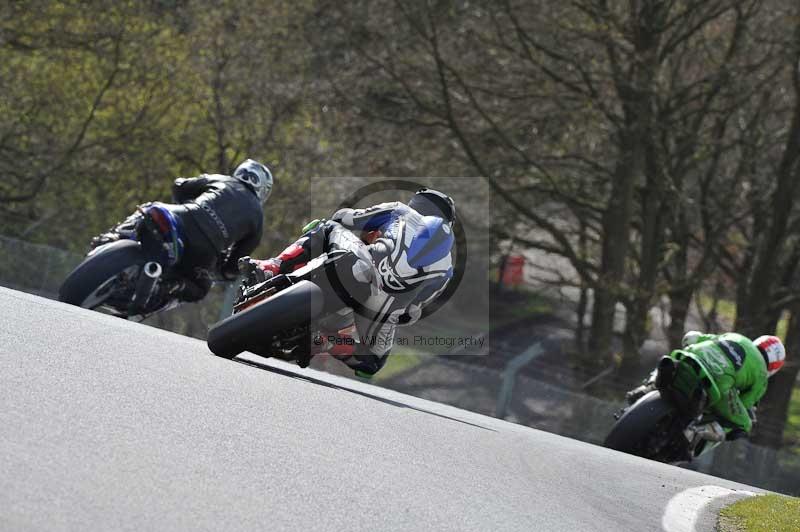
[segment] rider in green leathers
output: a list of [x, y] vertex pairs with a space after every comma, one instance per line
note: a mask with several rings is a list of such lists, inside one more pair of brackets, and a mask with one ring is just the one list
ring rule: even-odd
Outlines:
[[[767, 388], [768, 378], [781, 368], [785, 359], [785, 349], [780, 339], [774, 336], [762, 336], [753, 341], [738, 333], [730, 332], [718, 335], [690, 331], [684, 336], [682, 348], [672, 352], [668, 357], [675, 361], [679, 361], [689, 355], [702, 364], [716, 385], [721, 395], [717, 400], [708, 405], [709, 410], [717, 415], [725, 426], [729, 429], [727, 439], [733, 439], [747, 435], [752, 427], [753, 408], [764, 395]], [[643, 395], [657, 386], [656, 378], [658, 371], [655, 371], [644, 384], [628, 393], [627, 398], [631, 404]]]

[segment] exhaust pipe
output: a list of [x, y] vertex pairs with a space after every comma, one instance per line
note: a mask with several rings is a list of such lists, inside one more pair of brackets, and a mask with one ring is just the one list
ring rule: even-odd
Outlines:
[[144, 266], [143, 270], [145, 274], [152, 279], [158, 279], [161, 275], [163, 271], [162, 266], [158, 262], [150, 261], [152, 262], [147, 262]]
[[163, 268], [158, 262], [150, 261], [145, 264], [137, 281], [136, 289], [129, 308], [129, 314], [136, 314], [143, 313], [156, 289], [159, 280], [163, 272]]

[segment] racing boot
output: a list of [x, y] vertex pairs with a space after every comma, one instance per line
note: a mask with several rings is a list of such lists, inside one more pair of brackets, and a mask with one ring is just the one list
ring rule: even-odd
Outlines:
[[724, 429], [718, 422], [714, 421], [709, 423], [698, 426], [695, 430], [695, 435], [705, 440], [717, 442], [722, 442], [726, 440], [726, 434]]
[[654, 385], [651, 383], [645, 383], [629, 391], [625, 395], [625, 399], [629, 405], [633, 405], [646, 394], [655, 389]]
[[135, 239], [137, 236], [138, 229], [143, 217], [141, 213], [137, 210], [122, 222], [112, 228], [108, 231], [102, 234], [92, 238], [90, 245], [90, 249], [94, 249], [97, 247], [122, 239]]
[[98, 247], [118, 240], [121, 238], [119, 234], [110, 230], [109, 232], [93, 237], [90, 243], [90, 249], [94, 249]]
[[656, 389], [655, 383], [657, 372], [655, 369], [641, 385], [627, 392], [625, 398], [629, 405], [632, 405], [648, 393]]

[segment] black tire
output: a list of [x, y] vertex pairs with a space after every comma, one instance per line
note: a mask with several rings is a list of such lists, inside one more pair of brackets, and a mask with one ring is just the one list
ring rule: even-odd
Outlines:
[[642, 445], [663, 419], [676, 413], [676, 408], [661, 396], [658, 391], [652, 391], [641, 398], [624, 413], [614, 425], [603, 443], [605, 447], [635, 455], [642, 456]]
[[128, 268], [135, 266], [141, 267], [146, 261], [140, 245], [137, 241], [129, 240], [122, 240], [109, 244], [95, 254], [88, 257], [75, 268], [66, 278], [59, 289], [59, 301], [88, 308], [93, 308], [99, 305], [88, 305], [87, 299], [92, 296], [96, 289]]
[[267, 301], [224, 319], [210, 328], [207, 343], [209, 348], [215, 355], [229, 359], [249, 349], [262, 346], [278, 333], [287, 329], [306, 325], [321, 313], [324, 306], [324, 296], [322, 290], [316, 285], [306, 280], [304, 280], [270, 297]]

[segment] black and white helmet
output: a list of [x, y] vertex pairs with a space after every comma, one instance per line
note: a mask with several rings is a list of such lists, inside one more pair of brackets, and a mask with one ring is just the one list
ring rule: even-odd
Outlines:
[[442, 218], [449, 223], [454, 222], [456, 214], [454, 201], [450, 197], [443, 193], [433, 189], [423, 188], [414, 194], [407, 205], [424, 216], [434, 216]]
[[247, 159], [238, 166], [233, 173], [233, 177], [250, 186], [260, 200], [262, 204], [266, 202], [271, 192], [273, 185], [273, 177], [267, 166], [252, 159]]

